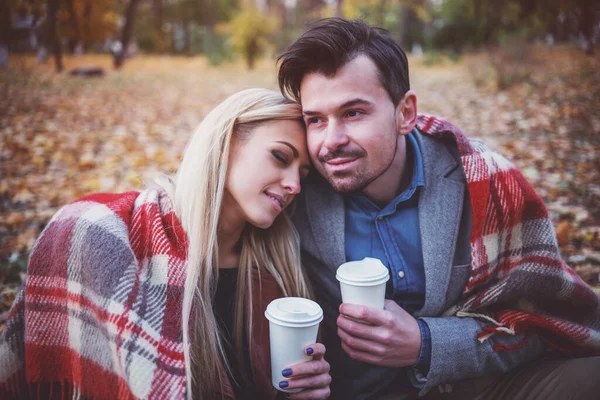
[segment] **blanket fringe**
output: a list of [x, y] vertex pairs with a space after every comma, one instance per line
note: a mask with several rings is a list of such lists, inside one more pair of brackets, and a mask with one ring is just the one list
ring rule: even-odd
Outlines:
[[456, 316], [461, 317], [466, 317], [483, 319], [497, 326], [494, 328], [496, 331], [500, 331], [511, 335], [515, 335], [515, 330], [510, 328], [506, 327], [506, 325], [501, 323], [497, 321], [493, 318], [488, 315], [479, 313], [472, 313], [460, 311], [456, 313]]
[[[484, 331], [478, 334], [477, 338], [480, 343], [482, 343], [497, 333], [501, 333], [515, 336], [516, 333], [514, 329], [510, 328], [503, 324], [499, 322], [490, 316], [485, 314], [479, 313], [472, 313], [461, 311], [456, 313], [456, 317], [466, 317], [482, 319], [495, 325], [495, 327], [484, 327]], [[503, 346], [507, 348], [498, 349], [503, 350], [508, 349], [513, 346]], [[517, 348], [521, 347], [525, 344], [519, 344]]]

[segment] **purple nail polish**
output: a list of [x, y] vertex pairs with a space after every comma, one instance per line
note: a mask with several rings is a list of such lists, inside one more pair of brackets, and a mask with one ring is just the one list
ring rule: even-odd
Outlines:
[[314, 350], [310, 347], [306, 349], [306, 354], [308, 355], [312, 355], [314, 352]]
[[281, 381], [280, 383], [279, 381], [279, 386], [280, 388], [284, 388], [288, 387], [289, 383], [286, 381]]
[[288, 368], [289, 369], [285, 369], [282, 371], [282, 375], [285, 377], [288, 377], [292, 375], [292, 370]]

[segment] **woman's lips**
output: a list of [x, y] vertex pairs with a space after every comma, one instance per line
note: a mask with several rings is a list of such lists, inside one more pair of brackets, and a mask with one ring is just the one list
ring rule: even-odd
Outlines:
[[268, 192], [265, 192], [265, 194], [275, 209], [279, 212], [281, 212], [285, 206], [285, 202], [282, 197], [276, 194]]

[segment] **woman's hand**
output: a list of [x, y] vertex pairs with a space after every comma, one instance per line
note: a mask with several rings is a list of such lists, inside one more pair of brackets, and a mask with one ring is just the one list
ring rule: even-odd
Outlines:
[[282, 379], [279, 384], [280, 388], [287, 390], [300, 388], [305, 389], [297, 393], [287, 393], [285, 398], [294, 399], [325, 399], [329, 397], [330, 391], [331, 376], [329, 374], [330, 367], [328, 362], [324, 360], [324, 355], [326, 350], [323, 344], [318, 343], [307, 346], [304, 350], [307, 355], [312, 356], [312, 360], [290, 366], [282, 371]]

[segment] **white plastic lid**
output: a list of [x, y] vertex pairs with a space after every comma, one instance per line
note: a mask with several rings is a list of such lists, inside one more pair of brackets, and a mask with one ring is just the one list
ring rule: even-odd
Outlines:
[[306, 298], [294, 297], [284, 297], [272, 301], [267, 307], [265, 313], [265, 317], [270, 321], [276, 324], [289, 327], [305, 327], [312, 326], [319, 323], [323, 320], [323, 312], [320, 306], [315, 302]]
[[363, 260], [346, 262], [337, 269], [336, 278], [339, 281], [346, 284], [357, 286], [375, 286], [387, 282], [389, 279], [389, 271], [378, 258], [365, 257]]

